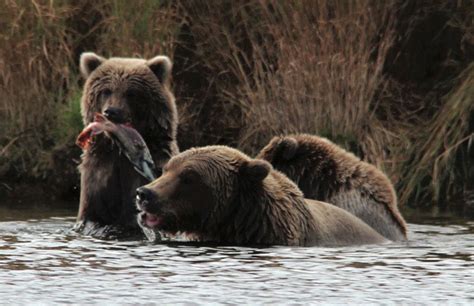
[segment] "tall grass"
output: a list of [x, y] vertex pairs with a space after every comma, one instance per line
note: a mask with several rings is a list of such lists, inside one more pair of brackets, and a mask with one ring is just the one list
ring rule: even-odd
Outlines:
[[[387, 74], [385, 68], [386, 63], [400, 56], [392, 48], [395, 40], [405, 39], [405, 33], [396, 32], [399, 3], [387, 1], [296, 1], [237, 1], [233, 6], [228, 3], [183, 3], [183, 10], [191, 25], [186, 41], [192, 40], [193, 63], [207, 79], [206, 93], [193, 99], [192, 93], [180, 93], [189, 100], [191, 113], [199, 112], [213, 130], [198, 120], [190, 120], [193, 138], [202, 144], [211, 141], [232, 143], [250, 153], [255, 153], [274, 135], [299, 132], [315, 133], [328, 137], [383, 169], [397, 183], [401, 205], [409, 202], [416, 193], [422, 194], [429, 205], [439, 198], [440, 192], [447, 195], [459, 192], [463, 187], [457, 188], [455, 183], [472, 176], [472, 164], [466, 164], [467, 169], [462, 174], [454, 163], [461, 147], [470, 139], [468, 118], [473, 98], [466, 84], [454, 90], [449, 96], [440, 100], [436, 98], [451, 82], [452, 75], [443, 76], [444, 83], [423, 84], [426, 97], [418, 96], [424, 91], [412, 90], [417, 84], [404, 84]], [[457, 19], [465, 13], [452, 15], [450, 22], [465, 35], [462, 41], [472, 39], [472, 18]], [[406, 21], [408, 28], [407, 33], [420, 33], [414, 28], [421, 17], [415, 15]], [[421, 5], [421, 13], [446, 10], [446, 5], [429, 4], [425, 11]], [[460, 75], [458, 82], [470, 83], [467, 72]], [[460, 104], [451, 99], [451, 95], [457, 96], [464, 95]], [[447, 58], [449, 62], [436, 65], [463, 65]], [[234, 130], [230, 137], [224, 134]]]
[[411, 147], [408, 154], [411, 158], [400, 170], [402, 174], [400, 191], [401, 202], [425, 200], [433, 198], [444, 202], [449, 194], [460, 194], [471, 184], [474, 176], [474, 63], [466, 68], [458, 78], [456, 86], [444, 98], [445, 102], [434, 118], [428, 122], [424, 128], [420, 129], [419, 136]]
[[80, 95], [82, 82], [78, 70], [78, 59], [81, 52], [87, 50], [93, 50], [108, 56], [151, 56], [158, 54], [171, 52], [170, 44], [174, 41], [166, 36], [172, 28], [166, 20], [172, 20], [171, 10], [158, 10], [160, 3], [156, 1], [139, 1], [133, 2], [121, 0], [109, 1], [74, 1], [6, 0], [0, 2], [0, 126], [0, 177], [24, 174], [28, 177], [41, 177], [45, 175], [50, 153], [53, 148], [70, 141], [83, 128], [78, 123], [78, 95]]
[[[214, 73], [212, 81], [218, 89], [214, 105], [209, 106], [218, 110], [223, 116], [216, 116], [215, 121], [226, 120], [225, 124], [241, 126], [236, 145], [253, 154], [273, 136], [284, 133], [301, 132], [315, 133], [342, 140], [347, 145], [358, 144], [369, 160], [382, 165], [384, 147], [391, 137], [376, 115], [379, 105], [374, 96], [386, 85], [383, 69], [387, 53], [395, 36], [393, 29], [393, 2], [361, 1], [354, 2], [342, 1], [248, 1], [228, 8], [228, 3], [191, 5], [184, 8], [193, 22], [192, 28], [201, 65]], [[230, 116], [225, 112], [230, 112], [235, 116]], [[225, 125], [217, 121], [218, 126]]]
[[76, 12], [70, 5], [63, 5], [59, 7], [52, 2], [22, 1], [13, 1], [7, 0], [0, 3], [0, 11], [2, 15], [0, 19], [1, 36], [0, 41], [0, 78], [1, 98], [0, 103], [2, 126], [2, 134], [0, 134], [0, 143], [4, 144], [0, 158], [9, 164], [2, 163], [2, 170], [13, 167], [22, 171], [28, 171], [32, 169], [31, 161], [41, 159], [43, 155], [42, 148], [47, 144], [52, 142], [49, 131], [55, 127], [55, 104], [63, 102], [74, 78], [70, 68], [74, 63], [73, 55], [71, 51], [71, 33], [66, 21]]
[[[423, 85], [423, 90], [411, 90], [419, 86], [391, 73], [398, 59], [407, 57], [396, 45], [419, 32], [415, 28], [425, 12], [446, 10], [452, 6], [457, 14], [446, 13], [447, 25], [459, 33], [460, 51], [468, 55], [473, 42], [474, 27], [468, 1], [440, 5], [415, 3], [420, 10], [410, 15], [410, 3], [401, 6], [399, 1], [304, 0], [300, 1], [255, 0], [243, 1], [91, 1], [4, 0], [0, 5], [0, 177], [45, 177], [54, 165], [50, 160], [65, 145], [69, 144], [82, 127], [79, 111], [79, 99], [83, 82], [79, 76], [78, 59], [82, 51], [94, 51], [105, 56], [151, 57], [158, 54], [167, 54], [174, 60], [173, 77], [180, 117], [179, 142], [182, 148], [216, 143], [236, 146], [253, 155], [274, 135], [301, 132], [313, 133], [328, 137], [386, 171], [397, 185], [402, 204], [421, 199], [445, 199], [451, 194], [459, 193], [473, 175], [472, 157], [473, 68], [445, 70], [453, 74]], [[445, 66], [464, 66], [447, 56]], [[400, 28], [400, 21], [408, 26]]]

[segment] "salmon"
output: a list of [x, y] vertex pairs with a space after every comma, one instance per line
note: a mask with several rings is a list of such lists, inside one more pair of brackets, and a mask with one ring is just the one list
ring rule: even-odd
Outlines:
[[131, 163], [136, 171], [149, 181], [153, 181], [157, 177], [155, 171], [155, 165], [148, 148], [143, 138], [137, 130], [127, 123], [123, 124], [117, 124], [109, 120], [103, 115], [99, 113], [95, 113], [94, 122], [90, 123], [78, 136], [75, 143], [84, 150], [89, 150], [93, 144], [94, 136], [104, 133], [102, 134], [111, 139], [120, 148], [120, 152], [124, 154]]

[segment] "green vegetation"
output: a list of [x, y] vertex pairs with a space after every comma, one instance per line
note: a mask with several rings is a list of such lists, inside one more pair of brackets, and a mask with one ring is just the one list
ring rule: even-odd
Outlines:
[[81, 107], [80, 109], [81, 101], [82, 91], [78, 90], [72, 92], [69, 98], [67, 99], [65, 104], [58, 107], [57, 118], [57, 123], [54, 130], [52, 131], [57, 144], [62, 144], [66, 141], [70, 141], [72, 136], [76, 136], [83, 128], [83, 123], [81, 113]]
[[[82, 126], [80, 111], [81, 80], [78, 69], [79, 54], [84, 51], [94, 51], [105, 56], [151, 57], [157, 54], [168, 54], [174, 61], [173, 83], [180, 114], [180, 148], [217, 143], [236, 146], [251, 154], [256, 153], [273, 135], [298, 132], [315, 133], [329, 138], [383, 169], [396, 184], [401, 204], [418, 205], [444, 204], [466, 192], [473, 192], [474, 89], [474, 9], [472, 1], [433, 2], [409, 1], [312, 1], [123, 1], [60, 1], [4, 0], [0, 5], [0, 182], [47, 177], [58, 166], [51, 161], [53, 154], [61, 154], [72, 160], [79, 158], [68, 149]], [[70, 162], [71, 174], [76, 164]]]

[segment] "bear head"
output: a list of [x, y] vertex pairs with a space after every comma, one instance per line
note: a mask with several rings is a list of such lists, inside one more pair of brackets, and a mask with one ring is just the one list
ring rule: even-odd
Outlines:
[[270, 162], [275, 169], [283, 173], [294, 182], [296, 183], [303, 192], [306, 198], [325, 201], [341, 188], [349, 188], [350, 184], [347, 179], [347, 174], [345, 158], [340, 156], [342, 151], [345, 157], [347, 153], [325, 138], [308, 134], [295, 134], [291, 135], [275, 137], [258, 153], [257, 157]]
[[[329, 151], [331, 147], [326, 145], [320, 146], [321, 142], [326, 144], [327, 140], [318, 137], [317, 143], [311, 135], [303, 134], [291, 135], [274, 137], [258, 154], [257, 158], [268, 161], [276, 170], [280, 171], [297, 184], [307, 197], [314, 192], [327, 194], [326, 181], [320, 181], [321, 176], [326, 177], [332, 182], [337, 180], [336, 176], [337, 166], [333, 160]], [[323, 198], [318, 197], [317, 200], [323, 200]], [[315, 184], [319, 188], [314, 188]]]
[[175, 139], [177, 124], [177, 113], [173, 95], [169, 89], [169, 81], [172, 63], [167, 56], [157, 56], [149, 60], [126, 58], [113, 58], [107, 59], [91, 52], [81, 54], [80, 63], [80, 69], [83, 76], [86, 80], [81, 105], [83, 119], [85, 126], [93, 121], [95, 113], [102, 113], [110, 120], [116, 123], [129, 123], [143, 135], [146, 140], [154, 137]]
[[217, 228], [222, 221], [234, 217], [239, 208], [234, 206], [244, 205], [251, 202], [248, 197], [258, 197], [257, 193], [262, 189], [263, 182], [271, 170], [271, 166], [267, 161], [252, 159], [239, 151], [225, 146], [209, 146], [207, 147], [190, 149], [174, 157], [165, 165], [163, 175], [152, 183], [137, 189], [137, 207], [141, 212], [138, 217], [138, 222], [143, 226], [160, 230], [169, 233], [184, 232], [198, 234], [206, 231], [210, 228]]
[[289, 136], [283, 136], [279, 137], [273, 137], [271, 141], [263, 148], [257, 156], [259, 158], [265, 160], [269, 162], [273, 165], [281, 163], [285, 163], [289, 161], [295, 157], [299, 148], [299, 144], [297, 140], [293, 137]]

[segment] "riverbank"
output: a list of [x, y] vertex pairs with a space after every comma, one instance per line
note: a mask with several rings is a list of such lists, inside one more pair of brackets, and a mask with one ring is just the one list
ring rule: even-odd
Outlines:
[[382, 169], [395, 184], [401, 205], [446, 209], [474, 191], [474, 91], [474, 31], [472, 2], [368, 1], [357, 2], [337, 1], [300, 2], [258, 1], [230, 2], [144, 1], [132, 4], [128, 1], [118, 0], [106, 2], [83, 1], [76, 3], [4, 1], [0, 5], [0, 84], [0, 195], [9, 197], [26, 194], [56, 198], [69, 198], [78, 196], [78, 164], [80, 150], [74, 146], [74, 138], [82, 128], [80, 112], [81, 80], [78, 69], [78, 59], [81, 52], [91, 50], [106, 56], [141, 56], [149, 58], [157, 54], [168, 54], [173, 60], [173, 86], [180, 114], [179, 144], [181, 149], [212, 144], [232, 145], [253, 156], [274, 135], [299, 132], [319, 134], [328, 138]]

